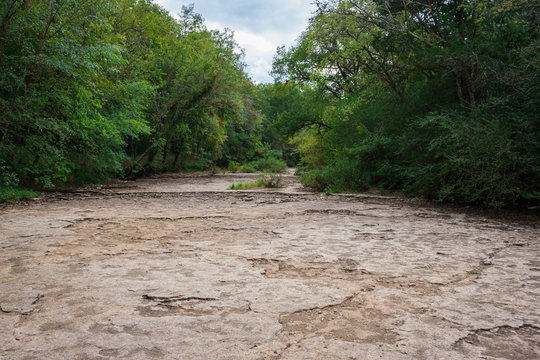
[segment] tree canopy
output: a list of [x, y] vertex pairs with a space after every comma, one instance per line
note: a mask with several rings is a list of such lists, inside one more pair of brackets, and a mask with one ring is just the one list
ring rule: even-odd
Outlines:
[[[295, 142], [309, 171], [305, 176], [306, 183], [327, 190], [358, 190], [378, 186], [415, 195], [423, 195], [439, 200], [495, 206], [526, 204], [537, 206], [540, 195], [540, 136], [538, 110], [540, 105], [539, 16], [540, 5], [537, 1], [479, 0], [434, 0], [424, 1], [402, 0], [318, 0], [316, 13], [297, 43], [290, 49], [280, 48], [274, 62], [274, 76], [282, 85], [300, 89], [293, 97], [299, 104], [291, 114], [288, 110], [275, 118], [278, 125], [287, 116], [288, 124], [280, 127]], [[325, 108], [312, 113], [305, 111], [314, 101]]]
[[252, 101], [253, 87], [245, 72], [241, 51], [236, 44], [230, 31], [221, 32], [207, 29], [201, 16], [193, 11], [193, 7], [186, 7], [177, 21], [160, 7], [147, 0], [7, 0], [0, 3], [0, 170], [3, 183], [51, 186], [66, 182], [83, 183], [101, 181], [109, 177], [151, 172], [187, 168], [205, 167], [214, 161], [248, 160], [259, 140], [260, 120]]

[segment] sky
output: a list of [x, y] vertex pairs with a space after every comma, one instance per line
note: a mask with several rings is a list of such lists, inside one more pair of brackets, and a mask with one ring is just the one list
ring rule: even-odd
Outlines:
[[173, 17], [181, 12], [182, 6], [194, 5], [194, 10], [203, 16], [207, 28], [221, 30], [228, 28], [234, 32], [236, 41], [245, 51], [245, 61], [248, 65], [247, 70], [252, 80], [258, 83], [269, 83], [274, 82], [269, 74], [272, 66], [272, 59], [278, 46], [284, 45], [290, 47], [306, 28], [314, 6], [311, 4], [312, 0], [180, 0], [153, 0], [170, 12]]

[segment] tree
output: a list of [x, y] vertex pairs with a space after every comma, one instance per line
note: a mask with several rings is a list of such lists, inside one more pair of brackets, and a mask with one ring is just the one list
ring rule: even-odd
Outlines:
[[[121, 171], [122, 148], [125, 135], [149, 131], [141, 114], [145, 98], [153, 90], [142, 82], [131, 84], [115, 79], [109, 79], [107, 75], [116, 71], [123, 63], [121, 47], [111, 30], [108, 18], [112, 6], [106, 1], [99, 2], [60, 0], [23, 2], [16, 0], [2, 3], [3, 16], [0, 41], [1, 52], [0, 69], [2, 73], [0, 81], [2, 124], [2, 136], [0, 146], [0, 155], [8, 162], [9, 172], [15, 173], [20, 180], [27, 183], [34, 182], [51, 187], [55, 182], [72, 181], [90, 181], [117, 174]], [[110, 93], [125, 94], [130, 91], [131, 104], [119, 103], [113, 106], [110, 102]], [[127, 105], [135, 105], [132, 110]]]
[[252, 151], [258, 141], [258, 114], [252, 107], [252, 86], [244, 71], [242, 53], [234, 42], [232, 31], [210, 31], [205, 28], [203, 18], [190, 7], [185, 8], [181, 18], [176, 20], [160, 7], [148, 0], [89, 1], [69, 0], [8, 0], [0, 3], [0, 164], [2, 178], [30, 185], [51, 186], [67, 182], [94, 182], [121, 175], [126, 166], [130, 175], [146, 171], [158, 171], [189, 167], [193, 164], [204, 167], [222, 159], [227, 140], [234, 139], [235, 145], [227, 146], [227, 157], [234, 157]]
[[[329, 130], [319, 133], [318, 147], [307, 147], [301, 142], [298, 147], [309, 165], [317, 171], [317, 183], [333, 189], [345, 188], [360, 189], [370, 186], [380, 186], [449, 201], [499, 206], [513, 204], [537, 204], [540, 198], [539, 184], [540, 140], [539, 121], [534, 108], [539, 106], [538, 27], [539, 3], [530, 1], [436, 0], [423, 1], [405, 0], [316, 0], [317, 11], [296, 45], [289, 49], [281, 48], [274, 62], [274, 72], [277, 81], [316, 91], [328, 99], [318, 112]], [[298, 134], [311, 139], [317, 130], [303, 128]], [[285, 118], [290, 114], [286, 111], [275, 118]]]

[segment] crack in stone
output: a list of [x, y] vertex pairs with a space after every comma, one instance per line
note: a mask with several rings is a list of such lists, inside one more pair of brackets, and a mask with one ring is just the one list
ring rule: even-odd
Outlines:
[[470, 331], [467, 335], [462, 337], [458, 339], [454, 342], [454, 346], [458, 345], [463, 342], [472, 343], [474, 342], [468, 339], [473, 336], [478, 335], [484, 333], [489, 333], [498, 332], [503, 329], [512, 330], [517, 331], [515, 330], [531, 329], [535, 330], [540, 331], [540, 327], [532, 324], [523, 324], [517, 327], [509, 325], [503, 325], [495, 326], [491, 328], [484, 328], [474, 329]]
[[143, 299], [157, 302], [161, 304], [166, 304], [176, 302], [201, 301], [217, 301], [218, 299], [217, 298], [201, 297], [185, 297], [181, 295], [173, 296], [154, 296], [146, 294], [142, 296]]
[[343, 276], [355, 278], [360, 275], [373, 275], [373, 273], [363, 268], [359, 268], [359, 263], [353, 259], [343, 258], [339, 258], [337, 262], [295, 262], [270, 258], [243, 258], [251, 263], [251, 267], [257, 267], [262, 268], [262, 275], [268, 278], [327, 278], [347, 280], [352, 280], [343, 278]]
[[[493, 260], [497, 258], [500, 254], [502, 252], [515, 246], [517, 246], [513, 243], [499, 248], [494, 248], [492, 252], [487, 255], [487, 257], [479, 261], [475, 268], [471, 269], [478, 272], [474, 275], [480, 276], [485, 269], [489, 267], [494, 265]], [[460, 283], [471, 279], [471, 276], [465, 275], [444, 283], [436, 284], [442, 286], [446, 286], [455, 285]]]
[[281, 348], [273, 352], [273, 354], [265, 355], [257, 360], [277, 360], [281, 359], [286, 351], [292, 347], [301, 343], [310, 336], [310, 332], [303, 332], [300, 336], [296, 337], [286, 333], [284, 317], [306, 313], [315, 312], [321, 312], [330, 309], [342, 307], [355, 298], [359, 294], [354, 294], [346, 297], [341, 301], [337, 303], [334, 303], [323, 306], [318, 306], [299, 310], [289, 313], [281, 313], [278, 321], [282, 326], [281, 330], [275, 335], [274, 339], [281, 338], [280, 342], [284, 345]]
[[[9, 310], [5, 309], [0, 305], [0, 312], [8, 314], [28, 315], [32, 313], [37, 309], [33, 308], [30, 310], [26, 311], [16, 310], [18, 309], [13, 310]], [[42, 294], [38, 294], [34, 300], [32, 301], [30, 305], [35, 305], [45, 296]]]
[[228, 216], [222, 215], [203, 215], [199, 216], [192, 216], [170, 217], [143, 217], [145, 218], [137, 217], [115, 218], [101, 218], [87, 217], [75, 220], [63, 228], [69, 228], [74, 226], [78, 223], [87, 222], [106, 222], [106, 225], [119, 225], [120, 223], [113, 220], [124, 221], [177, 221], [199, 219], [209, 219], [224, 218], [228, 218]]
[[36, 302], [38, 302], [45, 296], [42, 294], [38, 294], [36, 298], [31, 304], [34, 305], [38, 303]]
[[321, 307], [319, 306], [299, 310], [289, 313], [285, 313], [280, 315], [279, 318], [279, 323], [283, 325], [282, 318], [284, 316], [288, 316], [297, 314], [305, 312], [311, 312], [316, 310], [320, 311], [325, 310], [332, 308], [344, 306], [345, 303], [351, 300], [356, 296], [359, 294], [354, 294], [348, 296], [338, 303], [329, 304]]
[[24, 245], [22, 244], [27, 244], [31, 241], [26, 241], [28, 242], [20, 243], [13, 244], [2, 246], [0, 246], [0, 248], [1, 250], [11, 248], [17, 246]]

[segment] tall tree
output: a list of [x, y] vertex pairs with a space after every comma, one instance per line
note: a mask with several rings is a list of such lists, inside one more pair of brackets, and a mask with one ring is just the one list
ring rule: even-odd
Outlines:
[[[318, 147], [299, 146], [307, 164], [319, 172], [318, 181], [331, 188], [362, 188], [373, 185], [396, 189], [449, 201], [479, 203], [497, 206], [504, 204], [537, 203], [540, 198], [539, 120], [534, 107], [539, 105], [539, 73], [538, 49], [540, 28], [538, 19], [540, 5], [537, 1], [477, 0], [321, 0], [316, 2], [317, 11], [296, 45], [289, 49], [281, 48], [274, 62], [276, 80], [319, 92], [330, 99], [319, 113], [329, 130], [319, 133]], [[302, 133], [308, 144], [316, 129], [306, 133], [304, 128]]]

